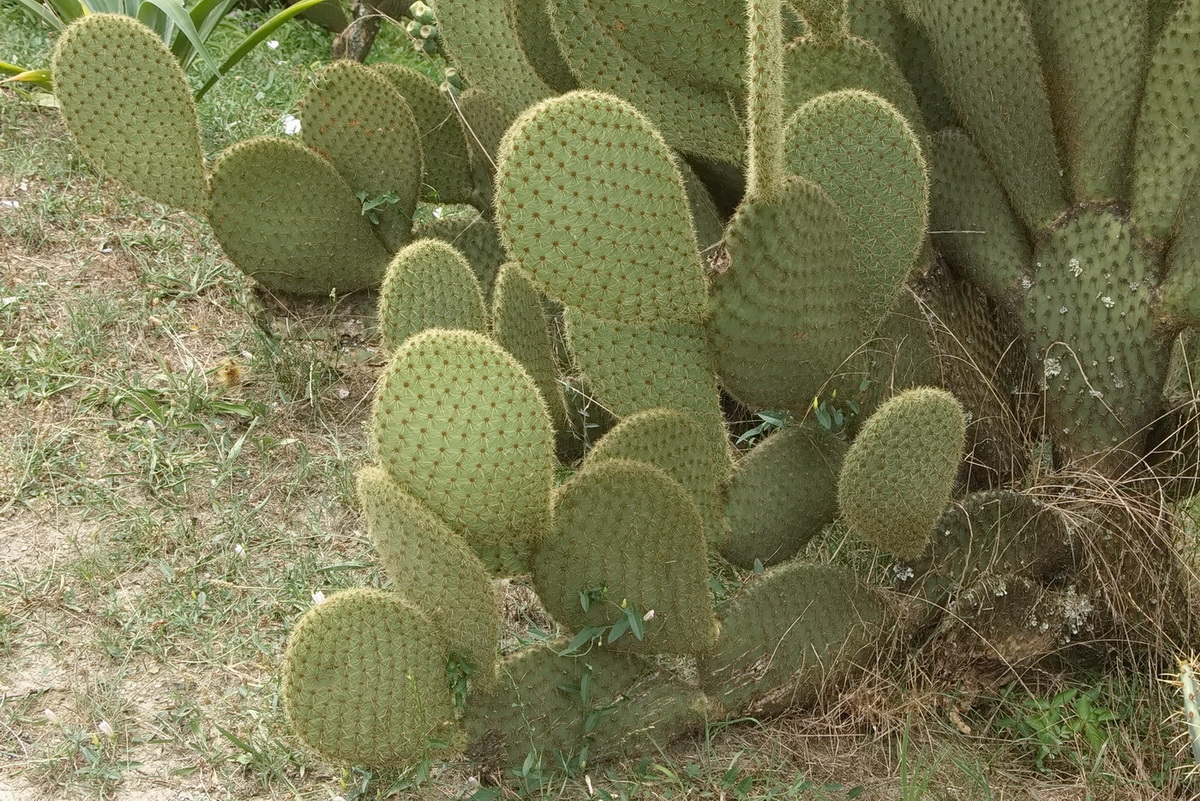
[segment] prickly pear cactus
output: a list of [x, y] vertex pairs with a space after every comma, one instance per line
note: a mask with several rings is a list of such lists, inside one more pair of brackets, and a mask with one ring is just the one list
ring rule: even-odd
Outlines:
[[[982, 632], [1016, 665], [1036, 661], [1078, 625], [1116, 628], [1118, 606], [1090, 576], [1137, 561], [1144, 575], [1176, 572], [1164, 543], [1131, 541], [1128, 532], [1168, 531], [1169, 509], [1143, 530], [1113, 522], [1114, 498], [1200, 456], [1162, 451], [1182, 442], [1169, 356], [1177, 333], [1200, 321], [1196, 40], [1200, 3], [984, 0], [746, 1], [745, 16], [714, 0], [678, 4], [619, 0], [523, 0], [486, 4], [441, 0], [437, 33], [469, 88], [445, 94], [404, 68], [338, 64], [316, 74], [303, 104], [304, 140], [257, 139], [230, 147], [207, 175], [185, 83], [138, 23], [93, 15], [63, 35], [54, 62], [66, 122], [91, 160], [138, 193], [207, 216], [229, 259], [269, 290], [322, 295], [381, 287], [380, 324], [389, 356], [371, 417], [373, 463], [360, 473], [358, 500], [387, 575], [384, 590], [350, 590], [315, 607], [297, 622], [283, 665], [284, 707], [300, 739], [329, 760], [395, 766], [463, 752], [482, 766], [582, 769], [598, 759], [649, 751], [720, 716], [769, 714], [813, 699], [890, 652], [981, 654]], [[496, 577], [529, 576], [554, 622], [551, 641], [501, 654]], [[840, 565], [847, 538], [898, 559], [880, 580]], [[1151, 610], [1146, 581], [1121, 579], [1121, 599]], [[140, 159], [144, 150], [169, 150], [162, 171]]]

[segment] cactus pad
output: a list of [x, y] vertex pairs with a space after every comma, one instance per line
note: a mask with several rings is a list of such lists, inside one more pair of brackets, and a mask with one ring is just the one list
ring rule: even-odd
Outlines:
[[[624, 459], [608, 459], [590, 465], [557, 490], [555, 532], [538, 545], [532, 561], [534, 583], [546, 608], [556, 619], [577, 632], [585, 626], [610, 626], [622, 619], [627, 603], [639, 617], [653, 611], [655, 615], [644, 623], [644, 641], [629, 632], [615, 640], [612, 647], [631, 651], [686, 654], [704, 651], [714, 643], [716, 630], [709, 591], [704, 526], [688, 491], [651, 464]], [[580, 596], [597, 592], [585, 609]]]
[[731, 470], [724, 437], [712, 428], [700, 425], [689, 415], [673, 409], [652, 409], [628, 416], [601, 438], [588, 454], [588, 464], [595, 464], [606, 459], [631, 459], [649, 463], [659, 468], [689, 492], [705, 525], [709, 542], [715, 544], [726, 540], [723, 506], [718, 488]]
[[902, 0], [906, 11], [924, 28], [939, 67], [940, 76], [966, 128], [995, 169], [1026, 226], [1034, 230], [1052, 221], [1067, 204], [1056, 149], [1049, 105], [1035, 40], [1024, 0]]
[[521, 47], [511, 2], [478, 3], [473, 0], [439, 0], [436, 4], [440, 33], [446, 50], [468, 81], [484, 89], [512, 111], [517, 112], [555, 93], [539, 77]]
[[826, 683], [851, 673], [860, 661], [870, 657], [887, 616], [880, 598], [848, 572], [831, 566], [794, 562], [770, 570], [766, 575], [747, 584], [721, 614], [721, 636], [714, 652], [701, 660], [701, 680], [703, 688], [729, 711], [769, 712], [812, 701]]
[[350, 187], [329, 162], [296, 141], [261, 137], [242, 142], [226, 150], [216, 164], [212, 174], [210, 222], [223, 249], [237, 267], [270, 290], [324, 296], [335, 290], [342, 294], [380, 285], [391, 255], [374, 233]]
[[1015, 216], [994, 173], [972, 141], [958, 129], [946, 129], [935, 134], [931, 141], [931, 234], [939, 250], [947, 254], [980, 286], [988, 290], [994, 297], [1003, 298], [1017, 287], [1032, 259], [1031, 248], [1021, 223]]
[[521, 766], [529, 758], [544, 770], [566, 767], [586, 768], [588, 759], [644, 753], [660, 748], [684, 730], [703, 724], [705, 710], [700, 692], [662, 675], [644, 661], [601, 648], [577, 656], [558, 656], [568, 643], [565, 638], [521, 651], [501, 662], [499, 686], [489, 692], [471, 697], [463, 721], [471, 739], [466, 754], [485, 769], [497, 771]]
[[709, 340], [723, 385], [730, 393], [752, 408], [805, 410], [859, 345], [861, 320], [856, 263], [845, 219], [824, 190], [795, 176], [788, 180], [780, 200], [743, 203], [728, 228], [725, 243], [731, 263], [727, 271], [713, 278], [713, 314], [709, 324]]
[[919, 557], [933, 533], [934, 526], [950, 500], [953, 483], [963, 455], [965, 440], [964, 410], [954, 396], [940, 389], [918, 388], [901, 393], [883, 404], [862, 428], [845, 457], [838, 482], [838, 505], [852, 532], [902, 559]]
[[1131, 221], [1143, 234], [1163, 239], [1169, 236], [1174, 220], [1200, 160], [1200, 148], [1196, 145], [1200, 134], [1200, 109], [1194, 101], [1200, 88], [1200, 53], [1195, 45], [1200, 35], [1200, 0], [1184, 0], [1171, 18], [1152, 53], [1135, 134], [1131, 207]]
[[502, 266], [496, 282], [492, 313], [494, 338], [529, 372], [547, 406], [555, 431], [564, 431], [568, 425], [565, 403], [559, 379], [554, 347], [546, 321], [541, 295], [515, 263]]
[[475, 670], [474, 678], [479, 685], [486, 686], [494, 681], [500, 634], [500, 610], [494, 587], [484, 565], [464, 540], [422, 504], [403, 491], [383, 469], [374, 466], [361, 469], [357, 475], [357, 493], [363, 508], [371, 536], [395, 591], [427, 615], [445, 641], [447, 651], [465, 658]]
[[439, 631], [427, 617], [398, 595], [367, 588], [338, 593], [307, 611], [291, 633], [284, 658], [281, 681], [284, 709], [295, 732], [305, 744], [329, 760], [380, 767], [411, 765], [429, 756], [439, 742], [461, 749], [463, 739], [455, 724], [446, 673], [447, 657]]
[[881, 96], [898, 109], [915, 131], [924, 133], [923, 116], [913, 91], [898, 66], [882, 53], [875, 44], [855, 37], [847, 36], [825, 41], [815, 41], [810, 37], [802, 37], [791, 44], [785, 52], [785, 114], [789, 115], [802, 105], [823, 94], [844, 89], [858, 89]]
[[894, 303], [925, 241], [929, 207], [929, 192], [925, 161], [913, 130], [895, 108], [881, 97], [857, 90], [844, 90], [816, 97], [797, 110], [787, 124], [786, 145], [789, 171], [815, 183], [827, 192], [845, 217], [858, 261], [858, 272], [865, 334], [873, 333]]
[[614, 97], [593, 92], [576, 92], [544, 102], [519, 117], [504, 139], [496, 191], [497, 219], [506, 251], [548, 295], [591, 315], [630, 322], [698, 321], [706, 311], [705, 286], [682, 179], [664, 142], [633, 107]]
[[[573, 71], [583, 85], [624, 98], [648, 117], [671, 146], [684, 152], [721, 162], [736, 164], [743, 160], [744, 136], [727, 91], [698, 86], [671, 79], [659, 73], [656, 64], [641, 60], [605, 32], [605, 26], [588, 0], [557, 0], [550, 5], [551, 17], [559, 43]], [[740, 40], [704, 41], [702, 46], [708, 49], [725, 46], [742, 47]]]
[[495, 226], [471, 206], [444, 207], [442, 216], [424, 220], [414, 227], [414, 238], [432, 238], [441, 240], [451, 245], [464, 256], [474, 272], [485, 298], [489, 302], [493, 295], [495, 279], [500, 268], [507, 260]]
[[486, 333], [487, 316], [481, 291], [472, 269], [462, 254], [444, 241], [433, 239], [423, 239], [403, 247], [390, 262], [380, 293], [378, 315], [384, 348], [389, 352], [394, 351], [405, 339], [428, 328], [461, 329]]
[[[1144, 76], [1142, 66], [1149, 48], [1145, 0], [1039, 0], [1027, 4], [1034, 31], [1040, 45], [1059, 145], [1075, 201], [1098, 202], [1127, 196], [1126, 180], [1135, 123]], [[1113, 64], [1129, 65], [1122, 69], [1110, 69]]]
[[70, 25], [56, 44], [52, 61], [55, 94], [68, 128], [86, 158], [130, 189], [154, 201], [201, 215], [208, 210], [207, 183], [195, 104], [179, 62], [151, 30], [131, 17], [108, 14], [88, 14]]
[[378, 459], [395, 480], [476, 547], [512, 546], [541, 537], [549, 526], [554, 457], [553, 436], [544, 403], [523, 367], [491, 340], [474, 332], [431, 329], [412, 337], [397, 350], [387, 368], [376, 398], [373, 426]]
[[800, 552], [804, 545], [837, 516], [837, 478], [847, 446], [838, 438], [795, 425], [770, 436], [739, 461], [726, 490], [725, 510], [730, 531], [729, 540], [721, 546], [721, 554], [738, 567], [751, 568], [757, 560], [767, 566], [786, 560]]
[[[1158, 399], [1144, 388], [1161, 386], [1167, 366], [1168, 348], [1157, 329], [1152, 306], [1156, 290], [1157, 261], [1140, 244], [1134, 232], [1119, 218], [1105, 210], [1084, 210], [1055, 229], [1035, 256], [1038, 267], [1025, 294], [1026, 326], [1032, 333], [1033, 355], [1040, 367], [1049, 433], [1067, 458], [1091, 461], [1093, 456], [1113, 465], [1122, 464], [1142, 452], [1145, 428], [1158, 414]], [[1105, 454], [1115, 447], [1125, 452]]]
[[458, 114], [445, 95], [429, 78], [412, 68], [397, 64], [375, 64], [372, 68], [385, 78], [410, 107], [419, 130], [424, 169], [422, 196], [432, 194], [440, 204], [472, 203], [474, 186], [466, 134]]
[[388, 201], [371, 209], [372, 222], [385, 245], [394, 253], [408, 240], [422, 181], [423, 157], [417, 123], [408, 105], [385, 78], [370, 68], [353, 61], [343, 60], [334, 63], [319, 71], [301, 99], [298, 113], [302, 123], [302, 135], [305, 143], [329, 161], [364, 203], [386, 196]]
[[570, 346], [580, 369], [594, 391], [600, 404], [618, 418], [653, 408], [670, 408], [686, 412], [703, 425], [722, 433], [724, 429], [715, 375], [703, 328], [697, 325], [682, 323], [659, 326], [630, 325], [598, 319], [569, 309], [565, 316]]

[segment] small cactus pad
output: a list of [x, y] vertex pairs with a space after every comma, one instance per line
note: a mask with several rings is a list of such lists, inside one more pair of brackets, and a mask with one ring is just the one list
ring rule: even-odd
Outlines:
[[[698, 691], [658, 674], [654, 667], [635, 657], [614, 653], [606, 648], [595, 648], [582, 655], [560, 656], [569, 643], [563, 639], [524, 649], [501, 662], [499, 686], [488, 692], [472, 696], [462, 721], [470, 737], [466, 755], [484, 769], [499, 771], [519, 767], [528, 760], [547, 771], [570, 765], [585, 769], [588, 758], [645, 753], [661, 748], [685, 725], [703, 724], [703, 707], [695, 708]], [[638, 723], [615, 730], [601, 727], [609, 716]], [[678, 705], [661, 705], [664, 688], [680, 699]]]
[[902, 0], [906, 11], [923, 26], [935, 55], [942, 81], [967, 129], [998, 174], [1024, 223], [1033, 230], [1051, 222], [1067, 204], [1038, 51], [1024, 0]]
[[372, 68], [388, 81], [410, 107], [419, 130], [424, 166], [422, 196], [433, 196], [442, 204], [469, 203], [474, 199], [471, 166], [466, 134], [459, 116], [445, 94], [427, 77], [413, 68], [397, 64], [375, 64]]
[[946, 254], [980, 286], [986, 289], [995, 297], [1002, 298], [1015, 289], [1024, 275], [1024, 270], [1032, 263], [1030, 246], [1022, 225], [1016, 217], [994, 173], [969, 137], [958, 129], [944, 129], [931, 138], [931, 232], [938, 249]]
[[445, 242], [435, 239], [423, 239], [403, 247], [390, 262], [380, 293], [378, 315], [384, 348], [391, 353], [407, 338], [428, 328], [461, 329], [485, 333], [487, 324], [487, 316], [481, 291], [472, 269], [462, 254]]
[[52, 60], [55, 93], [66, 125], [84, 155], [126, 187], [154, 201], [201, 215], [208, 209], [207, 184], [196, 106], [179, 62], [151, 30], [131, 17], [111, 14], [87, 14], [70, 25], [56, 44]]
[[468, 81], [486, 91], [515, 113], [555, 93], [541, 79], [525, 55], [518, 36], [511, 2], [497, 2], [479, 3], [474, 0], [437, 0], [436, 7], [440, 32], [446, 50]]
[[[1107, 210], [1089, 209], [1065, 221], [1051, 233], [1035, 255], [1037, 270], [1025, 295], [1026, 327], [1032, 333], [1033, 357], [1040, 366], [1041, 387], [1046, 393], [1047, 429], [1066, 458], [1090, 461], [1093, 455], [1116, 467], [1143, 452], [1144, 428], [1158, 416], [1158, 398], [1145, 387], [1161, 387], [1170, 350], [1156, 327], [1153, 305], [1156, 292], [1157, 260], [1140, 245], [1138, 237], [1121, 219]], [[1101, 456], [1113, 448], [1127, 453]]]
[[518, 118], [502, 142], [496, 192], [497, 218], [505, 248], [526, 274], [549, 295], [592, 316], [631, 322], [699, 321], [707, 309], [704, 280], [682, 179], [664, 142], [633, 107], [614, 97], [593, 92], [576, 92], [541, 103]]
[[568, 425], [565, 404], [559, 379], [554, 347], [547, 324], [541, 295], [514, 262], [502, 267], [496, 282], [493, 305], [493, 333], [498, 344], [512, 354], [531, 376], [548, 408], [555, 431], [564, 431]]
[[783, 196], [777, 200], [742, 204], [728, 227], [725, 243], [729, 259], [728, 270], [713, 277], [713, 314], [707, 330], [720, 377], [727, 391], [752, 408], [805, 410], [860, 343], [861, 319], [855, 257], [845, 219], [824, 190], [795, 176], [786, 182]]
[[714, 428], [702, 426], [686, 413], [671, 409], [651, 409], [628, 416], [601, 438], [588, 454], [588, 464], [595, 464], [606, 459], [629, 459], [647, 462], [659, 468], [689, 492], [705, 525], [710, 543], [719, 543], [727, 539], [719, 484], [730, 474], [731, 467], [724, 439]]
[[708, 584], [705, 531], [695, 504], [685, 489], [659, 469], [647, 463], [623, 459], [607, 459], [590, 465], [557, 490], [555, 532], [538, 545], [532, 561], [534, 583], [546, 608], [557, 620], [577, 632], [587, 626], [629, 625], [624, 615], [654, 615], [644, 622], [644, 640], [635, 637], [631, 627], [611, 644], [620, 650], [685, 654], [696, 653], [711, 647], [717, 635]]
[[736, 566], [750, 569], [757, 561], [767, 566], [781, 562], [799, 553], [809, 540], [837, 516], [837, 478], [847, 447], [841, 439], [797, 425], [769, 436], [740, 460], [726, 490], [725, 508], [730, 534], [728, 541], [721, 546], [721, 554]]
[[918, 388], [902, 392], [882, 405], [862, 428], [845, 457], [838, 482], [838, 505], [851, 530], [858, 536], [903, 559], [920, 557], [933, 533], [934, 526], [948, 503], [965, 444], [964, 410], [954, 396], [940, 389]]
[[599, 403], [618, 418], [653, 408], [670, 408], [686, 412], [699, 422], [715, 431], [724, 431], [716, 379], [703, 328], [697, 325], [684, 323], [655, 326], [632, 325], [598, 319], [569, 309], [565, 317], [570, 346], [580, 370], [588, 381]]
[[830, 566], [794, 562], [775, 568], [747, 584], [721, 614], [721, 634], [715, 651], [701, 659], [701, 686], [729, 711], [770, 712], [813, 701], [825, 683], [851, 673], [870, 653], [887, 618], [880, 598], [847, 571]]
[[895, 305], [880, 325], [875, 337], [866, 344], [865, 353], [867, 360], [867, 387], [861, 398], [859, 410], [853, 422], [860, 425], [882, 403], [899, 392], [919, 386], [938, 385], [943, 380], [939, 361], [945, 357], [934, 348], [932, 328], [924, 310], [913, 293], [902, 289]]
[[802, 37], [791, 44], [785, 52], [785, 114], [789, 116], [802, 105], [823, 94], [842, 89], [859, 89], [882, 97], [898, 109], [915, 131], [924, 133], [923, 117], [915, 95], [900, 69], [871, 42], [848, 36], [826, 41], [815, 41], [810, 37]]
[[1194, 101], [1200, 89], [1200, 51], [1196, 48], [1200, 37], [1200, 0], [1184, 0], [1170, 19], [1151, 57], [1135, 136], [1131, 209], [1131, 221], [1143, 234], [1163, 239], [1168, 237], [1180, 205], [1200, 162], [1200, 107]]
[[517, 544], [540, 538], [549, 526], [555, 443], [544, 403], [525, 370], [493, 341], [475, 332], [432, 329], [410, 338], [397, 350], [386, 370], [376, 400], [373, 425], [378, 459], [398, 483], [477, 547]]
[[[1126, 197], [1126, 180], [1135, 123], [1144, 76], [1141, 68], [1149, 48], [1145, 0], [1036, 0], [1027, 4], [1043, 59], [1043, 65], [1060, 148], [1075, 201], [1094, 202]], [[1121, 69], [1111, 69], [1114, 64], [1129, 65]]]
[[362, 203], [364, 212], [389, 250], [396, 251], [408, 240], [422, 181], [423, 159], [419, 130], [411, 109], [387, 79], [368, 67], [353, 61], [338, 61], [319, 71], [301, 99], [298, 113], [302, 123], [301, 132], [305, 143], [328, 160], [345, 180]]
[[[606, 33], [606, 26], [587, 0], [557, 0], [549, 6], [557, 38], [565, 56], [582, 85], [621, 97], [635, 106], [650, 119], [671, 146], [683, 152], [726, 163], [741, 163], [744, 148], [744, 136], [728, 92], [675, 80], [660, 73], [656, 64], [639, 58]], [[724, 46], [725, 42], [707, 41], [703, 45], [710, 48]], [[741, 48], [743, 39], [728, 40], [730, 45]], [[735, 15], [740, 25], [741, 14]], [[688, 15], [694, 12], [680, 10]]]
[[384, 470], [370, 465], [357, 473], [357, 491], [371, 536], [395, 591], [427, 615], [446, 642], [447, 651], [465, 658], [475, 670], [473, 677], [479, 685], [487, 686], [494, 680], [500, 633], [500, 611], [495, 589], [484, 565], [466, 542], [425, 506], [402, 490]]
[[786, 148], [789, 171], [810, 180], [826, 191], [845, 217], [858, 261], [858, 270], [865, 334], [873, 333], [895, 301], [926, 238], [929, 203], [929, 192], [925, 161], [913, 131], [896, 109], [880, 96], [857, 90], [844, 90], [816, 97], [798, 109], [787, 123]]
[[455, 724], [446, 673], [447, 657], [439, 630], [428, 618], [400, 596], [372, 589], [357, 589], [338, 593], [310, 609], [292, 630], [283, 661], [281, 681], [284, 708], [292, 728], [305, 744], [331, 761], [377, 767], [410, 766], [429, 756], [436, 743], [447, 743], [454, 749], [461, 748], [463, 739]]
[[269, 290], [326, 296], [335, 290], [342, 294], [380, 285], [391, 255], [375, 234], [351, 188], [328, 161], [296, 141], [273, 138], [257, 138], [229, 147], [217, 162], [212, 174], [210, 223], [219, 242], [234, 264]]
[[492, 297], [497, 273], [506, 260], [506, 255], [494, 225], [471, 206], [444, 207], [441, 216], [429, 218], [417, 224], [414, 229], [414, 238], [432, 238], [441, 240], [451, 245], [464, 256], [474, 272], [485, 298], [489, 302]]

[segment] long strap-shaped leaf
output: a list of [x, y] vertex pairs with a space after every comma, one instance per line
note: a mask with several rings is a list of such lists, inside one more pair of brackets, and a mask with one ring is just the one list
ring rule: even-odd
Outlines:
[[248, 36], [224, 61], [213, 76], [208, 79], [195, 96], [198, 102], [223, 75], [233, 68], [247, 53], [269, 36], [284, 23], [306, 10], [319, 4], [325, 0], [300, 0], [300, 1], [280, 11]]

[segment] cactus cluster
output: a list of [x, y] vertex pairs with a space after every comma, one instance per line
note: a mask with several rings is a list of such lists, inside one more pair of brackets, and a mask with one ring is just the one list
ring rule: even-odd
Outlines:
[[[207, 215], [232, 261], [269, 288], [320, 294], [380, 286], [379, 327], [389, 356], [371, 417], [375, 462], [359, 472], [358, 495], [391, 585], [333, 596], [296, 624], [283, 666], [286, 711], [303, 742], [332, 760], [391, 765], [460, 752], [486, 766], [514, 765], [535, 753], [548, 768], [648, 749], [717, 717], [771, 712], [802, 702], [888, 652], [889, 640], [975, 658], [1033, 661], [1109, 621], [1102, 587], [1085, 578], [1128, 527], [1076, 498], [1049, 503], [1028, 489], [1046, 472], [1092, 471], [1116, 486], [1135, 472], [1154, 479], [1173, 340], [1198, 319], [1196, 98], [1200, 0], [1167, 3], [905, 0], [898, 6], [830, 0], [665, 3], [585, 0], [438, 1], [438, 38], [469, 87], [451, 100], [403, 67], [335, 64], [320, 73], [302, 107], [304, 141], [254, 140], [232, 147], [206, 172], [191, 110], [179, 124], [178, 82], [152, 44], [96, 14], [64, 36], [54, 60], [65, 118], [81, 147], [97, 164], [148, 197]], [[527, 575], [563, 637], [502, 654], [495, 577]], [[175, 144], [183, 169], [135, 173], [102, 109], [116, 101]], [[896, 564], [887, 587], [805, 552], [819, 538], [842, 536]], [[73, 81], [114, 34], [136, 42], [137, 98], [117, 83]], [[743, 414], [770, 410], [793, 421], [746, 454], [730, 434]], [[578, 396], [603, 408], [611, 426], [580, 458]], [[429, 187], [446, 203], [470, 203], [477, 215], [411, 223]], [[731, 598], [713, 594], [712, 569], [756, 571]], [[361, 199], [389, 197], [369, 216]]]

